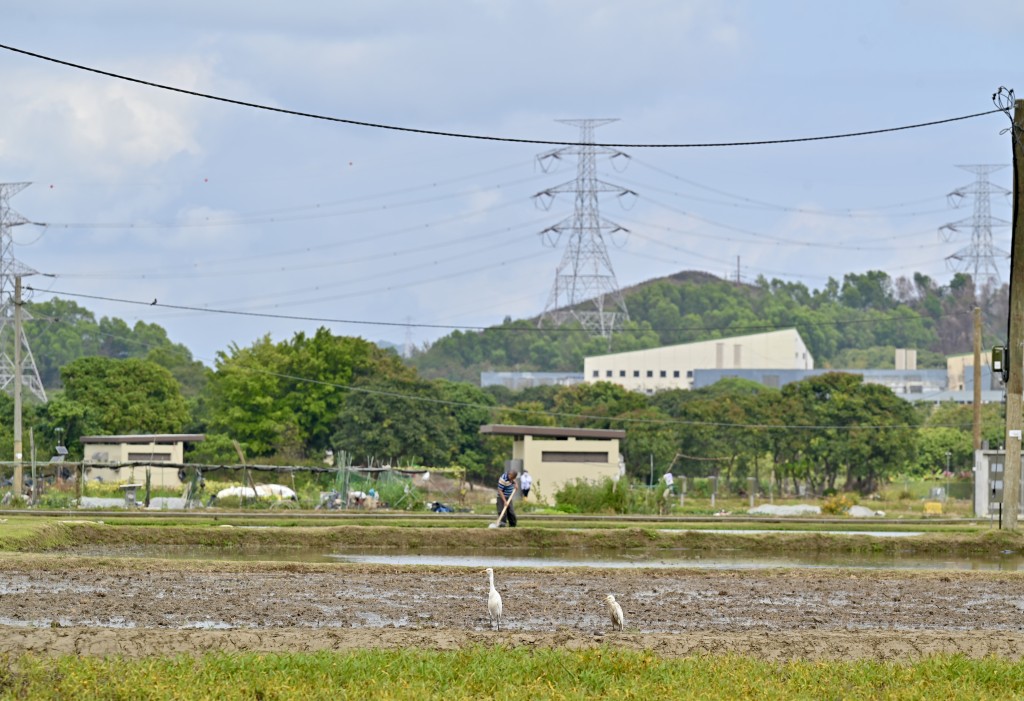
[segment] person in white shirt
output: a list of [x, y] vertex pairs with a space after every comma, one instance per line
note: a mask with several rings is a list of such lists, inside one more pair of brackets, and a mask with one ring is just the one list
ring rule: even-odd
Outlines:
[[532, 477], [524, 467], [522, 474], [519, 479], [519, 484], [521, 493], [524, 498], [528, 497], [528, 495], [532, 486]]

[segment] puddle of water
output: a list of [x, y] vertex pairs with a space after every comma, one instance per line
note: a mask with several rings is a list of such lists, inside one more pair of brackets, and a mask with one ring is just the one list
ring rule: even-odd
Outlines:
[[659, 532], [668, 533], [693, 532], [697, 533], [734, 534], [746, 535], [757, 534], [776, 534], [783, 533], [787, 534], [814, 533], [831, 535], [866, 536], [884, 538], [914, 537], [923, 535], [923, 532], [893, 531], [826, 531], [792, 530], [752, 529], [717, 529], [711, 530], [700, 530], [696, 531], [675, 529], [659, 529]]
[[455, 555], [434, 553], [370, 554], [343, 553], [331, 556], [337, 561], [368, 564], [448, 566], [456, 567], [522, 567], [663, 568], [741, 570], [781, 568], [814, 568], [976, 570], [990, 570], [1013, 571], [1024, 570], [1024, 557], [981, 558], [949, 558], [897, 557], [882, 555], [852, 555], [762, 556], [741, 552], [726, 554], [704, 555], [672, 553], [642, 558], [598, 558], [577, 552], [573, 557], [559, 556], [510, 556], [507, 551], [500, 554], [489, 553]]
[[[417, 565], [451, 567], [520, 567], [661, 568], [739, 570], [779, 568], [848, 568], [863, 569], [1024, 571], [1024, 556], [1015, 553], [986, 557], [898, 556], [879, 554], [794, 553], [785, 555], [756, 553], [740, 550], [710, 552], [689, 550], [594, 552], [579, 549], [551, 548], [540, 550], [513, 550], [501, 548], [459, 550], [422, 548], [412, 551], [387, 551], [372, 548], [350, 549], [329, 553], [291, 548], [271, 548], [246, 550], [154, 545], [150, 546], [78, 548], [72, 551], [73, 555], [111, 557], [138, 557], [199, 560], [303, 562], [341, 562], [390, 565]], [[10, 589], [20, 589], [21, 585], [11, 582]]]

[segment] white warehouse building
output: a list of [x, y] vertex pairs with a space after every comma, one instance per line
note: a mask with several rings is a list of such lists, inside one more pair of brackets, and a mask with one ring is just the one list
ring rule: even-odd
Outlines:
[[604, 381], [618, 384], [629, 390], [649, 394], [662, 390], [677, 389], [692, 389], [694, 373], [696, 369], [781, 369], [804, 370], [814, 368], [814, 359], [795, 327], [777, 331], [597, 356], [586, 357], [584, 361], [584, 379], [590, 383]]

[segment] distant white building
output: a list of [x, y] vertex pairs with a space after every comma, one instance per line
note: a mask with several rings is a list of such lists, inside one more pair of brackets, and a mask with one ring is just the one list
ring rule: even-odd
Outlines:
[[495, 386], [503, 386], [513, 390], [519, 390], [532, 387], [553, 385], [558, 386], [568, 386], [583, 383], [583, 374], [576, 372], [528, 372], [506, 371], [481, 371], [480, 376], [480, 387]]
[[809, 370], [814, 368], [814, 359], [796, 329], [792, 328], [766, 333], [732, 337], [635, 351], [588, 357], [584, 359], [584, 380], [590, 383], [604, 381], [618, 384], [629, 390], [649, 394], [662, 390], [675, 389], [693, 389], [694, 370], [707, 368], [740, 370], [747, 369]]

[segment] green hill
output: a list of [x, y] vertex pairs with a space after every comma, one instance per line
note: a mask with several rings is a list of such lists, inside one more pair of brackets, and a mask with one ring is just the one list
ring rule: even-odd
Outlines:
[[425, 377], [477, 382], [481, 371], [581, 371], [584, 356], [648, 348], [795, 327], [806, 341], [818, 367], [852, 368], [893, 366], [893, 347], [917, 349], [919, 367], [943, 367], [945, 356], [972, 351], [972, 311], [976, 304], [983, 310], [983, 347], [1005, 340], [1009, 288], [984, 289], [976, 301], [971, 277], [957, 273], [945, 287], [923, 274], [893, 279], [883, 271], [845, 274], [841, 282], [831, 278], [822, 289], [811, 290], [803, 284], [760, 278], [753, 284], [730, 282], [702, 272], [686, 271], [654, 279], [623, 290], [631, 320], [610, 339], [592, 337], [579, 327], [538, 328], [538, 319], [504, 320], [502, 324], [477, 332], [457, 331], [436, 341], [428, 348], [414, 352], [409, 361]]

